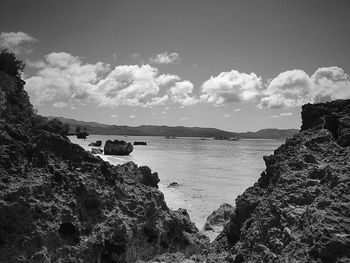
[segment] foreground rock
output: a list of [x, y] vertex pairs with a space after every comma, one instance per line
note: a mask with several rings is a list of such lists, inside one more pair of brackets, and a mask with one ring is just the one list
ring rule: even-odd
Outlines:
[[121, 141], [117, 140], [111, 141], [112, 140], [107, 140], [104, 147], [104, 154], [107, 155], [129, 155], [133, 150], [133, 145], [124, 141], [120, 140]]
[[340, 100], [328, 103], [303, 106], [302, 117], [303, 124], [300, 133], [277, 149], [273, 155], [264, 157], [267, 169], [262, 173], [258, 182], [236, 199], [236, 210], [232, 218], [215, 242], [216, 248], [224, 249], [228, 251], [227, 261], [236, 262], [350, 262], [350, 149], [349, 145], [350, 127], [350, 100]]
[[139, 260], [147, 261], [158, 255], [177, 252], [187, 256], [195, 253], [208, 244], [208, 239], [200, 234], [185, 210], [170, 211], [165, 202], [163, 194], [157, 190], [158, 176], [147, 167], [138, 167], [135, 163], [113, 166], [99, 158], [92, 155], [79, 146], [71, 143], [66, 136], [41, 129], [37, 124], [38, 116], [33, 113], [26, 93], [23, 89], [23, 82], [0, 72], [0, 92], [2, 101], [0, 116], [0, 262], [51, 262], [72, 263], [85, 262], [92, 263], [135, 262]]
[[101, 147], [102, 145], [102, 141], [100, 140], [95, 141], [97, 142], [93, 142], [88, 145], [88, 146]]
[[219, 229], [223, 230], [222, 229], [228, 222], [231, 218], [233, 214], [234, 210], [234, 208], [230, 205], [226, 203], [220, 206], [217, 210], [213, 211], [211, 215], [209, 215], [203, 228], [203, 230], [210, 231], [216, 231]]

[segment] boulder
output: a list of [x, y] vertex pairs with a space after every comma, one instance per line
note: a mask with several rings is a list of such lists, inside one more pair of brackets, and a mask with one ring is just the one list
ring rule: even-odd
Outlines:
[[92, 148], [91, 151], [92, 154], [102, 154], [103, 152], [103, 150], [98, 148]]
[[89, 136], [90, 135], [86, 132], [84, 131], [82, 132], [80, 132], [76, 134], [76, 135], [78, 139], [86, 139], [88, 135]]
[[218, 209], [213, 211], [211, 215], [209, 215], [203, 228], [203, 230], [215, 230], [215, 228], [220, 228], [222, 229], [230, 219], [232, 216], [234, 212], [234, 207], [226, 203], [221, 205]]
[[107, 155], [129, 155], [133, 150], [133, 145], [124, 141], [120, 140], [121, 141], [117, 140], [111, 141], [112, 140], [107, 140], [104, 147], [104, 154]]
[[132, 144], [137, 145], [147, 145], [147, 142], [141, 141], [136, 141]]
[[100, 140], [95, 141], [97, 142], [93, 142], [88, 145], [89, 146], [101, 147], [102, 145], [102, 141]]
[[169, 184], [168, 187], [169, 188], [173, 188], [178, 186], [178, 183], [177, 182], [173, 182]]

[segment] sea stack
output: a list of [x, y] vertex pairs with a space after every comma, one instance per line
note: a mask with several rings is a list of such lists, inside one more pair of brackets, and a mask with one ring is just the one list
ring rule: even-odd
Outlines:
[[107, 140], [104, 146], [104, 154], [107, 155], [129, 155], [133, 150], [133, 145], [122, 140], [118, 140], [110, 141], [112, 140]]

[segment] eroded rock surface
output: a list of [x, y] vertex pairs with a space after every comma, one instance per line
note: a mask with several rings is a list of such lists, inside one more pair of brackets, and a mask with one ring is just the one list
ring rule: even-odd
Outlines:
[[222, 204], [219, 208], [215, 210], [209, 215], [203, 228], [203, 230], [214, 230], [218, 228], [222, 229], [231, 218], [234, 212], [234, 208], [229, 204], [225, 203], [226, 204]]
[[95, 141], [97, 142], [92, 142], [87, 146], [101, 147], [102, 145], [102, 141], [100, 140]]
[[0, 119], [0, 262], [70, 262], [112, 263], [117, 262], [135, 262], [139, 260], [149, 260], [155, 256], [164, 253], [180, 252], [187, 255], [193, 254], [208, 243], [208, 239], [200, 234], [185, 210], [171, 211], [165, 203], [163, 194], [157, 190], [159, 179], [157, 174], [152, 172], [148, 167], [139, 167], [131, 162], [124, 165], [113, 166], [87, 152], [79, 146], [71, 143], [66, 136], [42, 130], [36, 125], [37, 116], [33, 113], [26, 93], [23, 89], [23, 82], [0, 72], [1, 104]]
[[117, 140], [111, 141], [112, 140], [107, 140], [104, 146], [104, 154], [107, 155], [129, 155], [133, 150], [133, 145], [124, 141]]
[[262, 174], [258, 182], [236, 199], [236, 209], [233, 217], [215, 242], [215, 246], [228, 251], [227, 261], [234, 262], [350, 262], [350, 149], [349, 145], [350, 127], [349, 123], [350, 111], [350, 100], [341, 100], [333, 102], [313, 105], [309, 104], [303, 106], [302, 117], [303, 124], [300, 133], [275, 150], [274, 155], [264, 157], [266, 169]]

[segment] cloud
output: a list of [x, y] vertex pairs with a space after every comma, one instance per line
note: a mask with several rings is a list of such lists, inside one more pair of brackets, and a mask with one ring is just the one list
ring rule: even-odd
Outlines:
[[186, 121], [190, 120], [190, 118], [188, 117], [184, 117], [180, 119]]
[[171, 53], [164, 52], [164, 53], [157, 54], [155, 57], [149, 59], [151, 63], [162, 64], [172, 64], [178, 62], [179, 62], [180, 58], [178, 53], [175, 52]]
[[53, 104], [53, 107], [61, 108], [69, 106], [67, 105], [69, 104], [62, 101], [58, 102], [57, 102]]
[[98, 62], [94, 64], [83, 63], [81, 58], [77, 57], [65, 52], [54, 52], [45, 56], [44, 60], [32, 62], [30, 65], [38, 70], [34, 76], [26, 79], [26, 88], [34, 105], [41, 105], [47, 103], [53, 103], [61, 101], [76, 102], [84, 104], [88, 102], [93, 102], [100, 106], [106, 106], [113, 107], [121, 105], [150, 107], [164, 105], [170, 99], [168, 94], [161, 96], [158, 95], [161, 87], [172, 84], [176, 81], [180, 80], [180, 77], [170, 74], [158, 75], [158, 69], [149, 65], [120, 65], [111, 70], [109, 64]]
[[176, 75], [170, 74], [161, 74], [163, 75], [159, 75], [156, 79], [157, 84], [160, 86], [165, 86], [176, 81], [179, 81], [180, 79], [180, 77]]
[[193, 85], [190, 81], [186, 80], [184, 81], [176, 82], [174, 86], [170, 88], [169, 92], [170, 92], [172, 100], [176, 103], [178, 103], [183, 107], [187, 106], [191, 106], [199, 102], [199, 100], [195, 97], [190, 95], [193, 91]]
[[201, 92], [202, 90], [201, 100], [210, 103], [217, 105], [224, 105], [233, 102], [239, 102], [253, 100], [257, 98], [259, 94], [262, 87], [262, 82], [261, 77], [259, 77], [254, 73], [248, 74], [239, 72], [235, 70], [228, 72], [223, 72], [216, 76], [211, 76], [209, 80], [205, 81], [202, 85]]
[[109, 69], [109, 65], [99, 62], [95, 64], [83, 64], [80, 58], [64, 52], [54, 52], [47, 55], [44, 60], [36, 63], [38, 70], [35, 75], [29, 78], [25, 79], [26, 83], [26, 88], [34, 105], [40, 105], [47, 102], [67, 101], [76, 100], [82, 102], [95, 99], [92, 96], [100, 79]]
[[225, 119], [226, 118], [230, 118], [230, 114], [224, 114]]
[[162, 96], [164, 97], [155, 97], [150, 100], [152, 101], [147, 102], [146, 105], [147, 106], [151, 107], [156, 106], [161, 106], [165, 105], [168, 100], [169, 100], [169, 96], [167, 95]]
[[120, 105], [139, 106], [147, 106], [148, 101], [154, 96], [157, 95], [160, 89], [156, 81], [158, 70], [150, 65], [121, 65], [123, 66], [118, 66], [113, 70], [103, 79], [97, 84], [97, 87], [94, 91], [94, 95], [101, 106], [116, 106]]
[[119, 116], [117, 115], [113, 114], [109, 116], [112, 118], [117, 118]]
[[235, 109], [234, 112], [239, 112], [243, 110], [239, 108], [237, 109]]
[[317, 103], [322, 102], [338, 99], [345, 99], [350, 98], [350, 80], [349, 75], [346, 74], [342, 68], [336, 67], [324, 67], [316, 70], [314, 74], [311, 77], [314, 89], [312, 93], [312, 101]]
[[260, 102], [261, 107], [274, 108], [281, 108], [285, 107], [289, 108], [301, 105], [310, 101], [310, 95], [312, 88], [312, 84], [310, 78], [304, 71], [300, 70], [291, 70], [279, 74], [279, 75], [270, 82], [266, 90], [264, 90], [264, 96]]
[[130, 117], [128, 118], [133, 119], [137, 117], [134, 115], [130, 115]]
[[17, 54], [22, 53], [30, 53], [32, 50], [29, 45], [37, 41], [35, 38], [26, 33], [22, 32], [1, 32], [0, 35], [0, 46], [4, 48], [6, 48], [13, 52]]
[[345, 99], [350, 98], [350, 82], [349, 77], [340, 67], [324, 67], [316, 70], [314, 74], [310, 77], [308, 74], [301, 70], [292, 70], [281, 73], [269, 83], [264, 93], [259, 106], [262, 108], [290, 108], [302, 105], [306, 103], [313, 103], [324, 102], [337, 99]]

